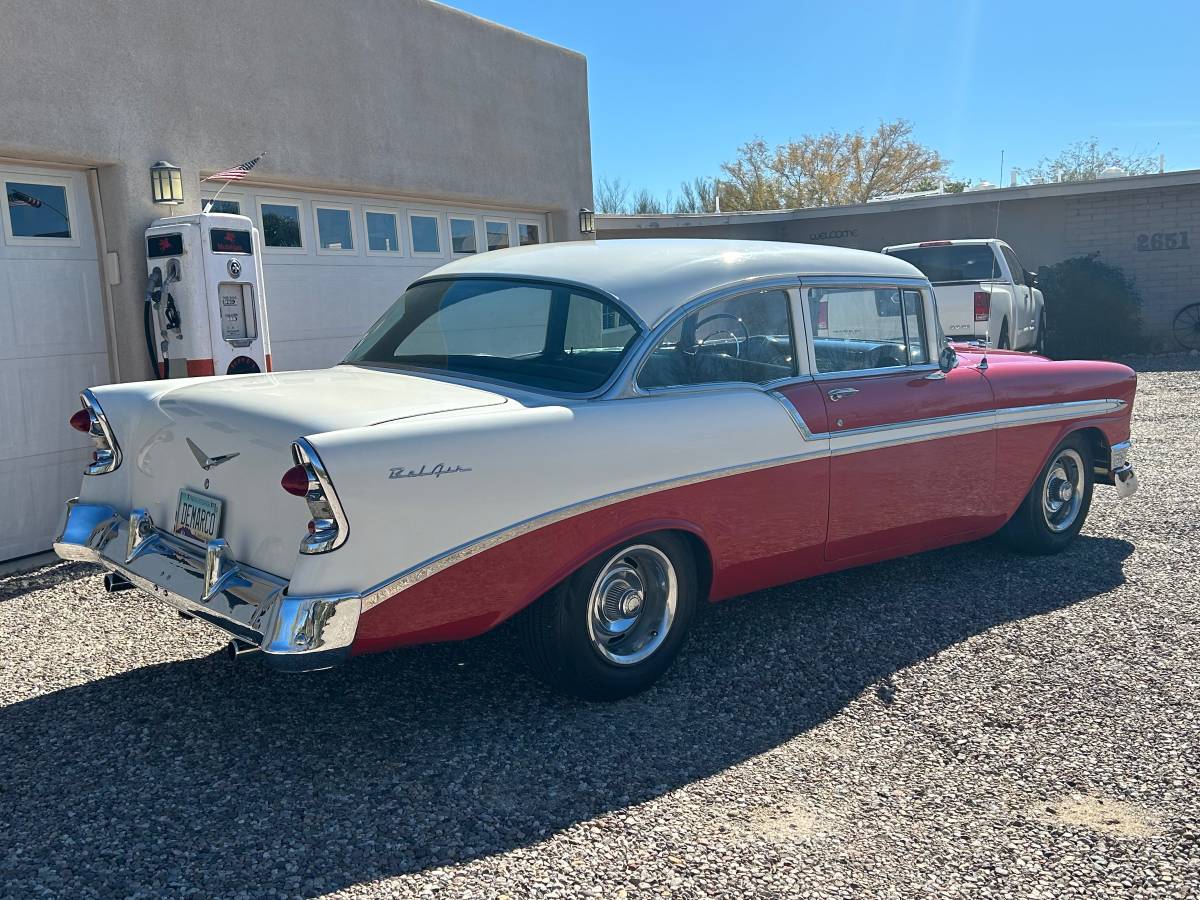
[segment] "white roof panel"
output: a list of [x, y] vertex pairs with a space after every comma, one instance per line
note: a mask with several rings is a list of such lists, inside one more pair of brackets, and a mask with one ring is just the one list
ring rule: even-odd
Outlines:
[[426, 277], [456, 274], [541, 277], [592, 286], [619, 299], [651, 326], [688, 300], [710, 290], [752, 278], [831, 275], [914, 278], [924, 280], [920, 271], [903, 260], [872, 252], [842, 248], [784, 242], [693, 239], [632, 239], [540, 244], [489, 252], [448, 263]]

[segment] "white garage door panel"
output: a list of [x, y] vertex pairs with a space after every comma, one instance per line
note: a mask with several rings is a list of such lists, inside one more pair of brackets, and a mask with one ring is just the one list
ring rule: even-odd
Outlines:
[[277, 342], [323, 338], [358, 337], [400, 296], [410, 283], [429, 268], [355, 266], [285, 265], [266, 266], [268, 309], [272, 346]]
[[[66, 498], [76, 495], [91, 448], [88, 439], [66, 425], [71, 414], [79, 408], [79, 390], [110, 381], [97, 250], [86, 179], [82, 172], [8, 165], [0, 167], [0, 189], [5, 182], [57, 185], [67, 193], [70, 239], [24, 239], [18, 234], [0, 233], [0, 419], [6, 426], [0, 429], [0, 507], [15, 526], [0, 530], [0, 560], [49, 549]], [[9, 204], [7, 192], [0, 190], [0, 204]]]
[[[263, 203], [297, 208], [303, 247], [274, 248], [264, 246], [262, 257], [273, 363], [275, 370], [325, 367], [338, 363], [362, 335], [414, 280], [451, 260], [451, 219], [474, 222], [477, 250], [486, 247], [487, 222], [505, 222], [511, 243], [519, 242], [519, 224], [535, 225], [541, 242], [549, 239], [545, 214], [390, 198], [334, 195], [242, 184], [222, 192], [220, 200], [238, 205], [233, 210], [252, 217], [262, 230], [261, 207]], [[352, 250], [321, 249], [316, 210], [323, 207], [350, 214]], [[367, 216], [394, 216], [399, 252], [369, 250]], [[410, 214], [437, 220], [439, 247], [438, 253], [414, 253]], [[215, 188], [202, 196], [211, 197]], [[345, 232], [338, 232], [338, 244]]]
[[[90, 448], [90, 439], [69, 427], [68, 419], [80, 406], [78, 393], [85, 387], [106, 383], [109, 379], [106, 353], [31, 359], [0, 360], [0, 422], [17, 423], [19, 427], [0, 429], [0, 460], [7, 461], [70, 449]], [[77, 478], [67, 496], [74, 496], [78, 488]]]
[[70, 485], [67, 497], [77, 494], [82, 471], [89, 454], [83, 450], [72, 450], [12, 460], [0, 460], [0, 508], [16, 512], [9, 521], [19, 523], [18, 527], [0, 530], [0, 560], [36, 553], [49, 549], [64, 506], [63, 487]]
[[358, 339], [358, 334], [337, 340], [329, 338], [272, 343], [273, 368], [278, 371], [323, 368], [339, 364]]
[[85, 349], [101, 353], [106, 353], [103, 316], [97, 276], [97, 260], [66, 259], [62, 260], [10, 259], [3, 263], [5, 277], [0, 280], [0, 309], [9, 339], [0, 338], [0, 358], [37, 357], [75, 353]]

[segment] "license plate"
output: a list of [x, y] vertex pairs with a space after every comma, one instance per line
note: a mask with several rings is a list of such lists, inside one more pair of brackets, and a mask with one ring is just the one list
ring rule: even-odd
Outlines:
[[180, 489], [178, 503], [173, 532], [183, 537], [205, 544], [219, 534], [223, 501], [186, 489]]

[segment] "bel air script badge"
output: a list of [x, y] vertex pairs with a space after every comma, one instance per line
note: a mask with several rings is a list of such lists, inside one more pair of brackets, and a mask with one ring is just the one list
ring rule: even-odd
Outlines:
[[419, 469], [415, 469], [402, 466], [394, 467], [390, 470], [389, 479], [428, 477], [440, 478], [441, 476], [473, 471], [471, 468], [459, 465], [450, 465], [439, 463], [432, 466], [423, 463]]

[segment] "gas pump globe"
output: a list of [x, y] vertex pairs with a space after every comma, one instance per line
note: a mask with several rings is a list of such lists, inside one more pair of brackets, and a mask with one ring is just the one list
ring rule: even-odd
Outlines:
[[254, 373], [272, 370], [259, 231], [247, 216], [201, 212], [193, 215], [158, 219], [145, 231], [148, 281], [144, 319], [148, 354], [154, 371], [159, 378]]

